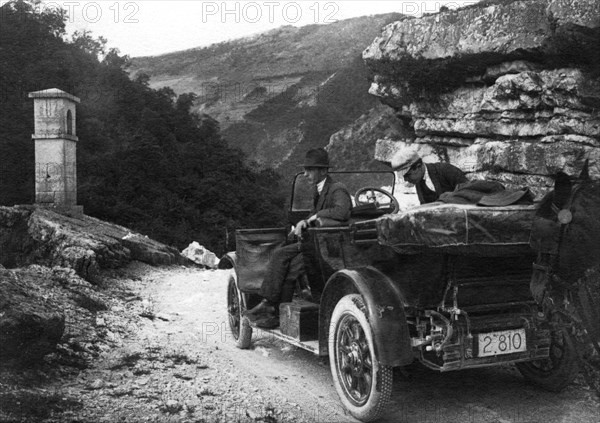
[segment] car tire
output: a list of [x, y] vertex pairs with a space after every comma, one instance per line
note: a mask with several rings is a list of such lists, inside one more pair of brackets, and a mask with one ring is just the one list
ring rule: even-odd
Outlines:
[[235, 341], [237, 347], [241, 349], [246, 349], [250, 347], [252, 335], [252, 328], [249, 324], [248, 320], [242, 315], [244, 310], [242, 298], [242, 294], [239, 290], [237, 284], [237, 273], [232, 269], [229, 277], [227, 293], [227, 300], [228, 320], [229, 328]]
[[546, 390], [554, 392], [559, 392], [574, 380], [579, 371], [578, 358], [574, 343], [572, 339], [565, 330], [558, 330], [551, 333], [550, 356], [546, 359], [517, 363], [516, 366], [522, 375], [528, 380], [534, 384]]
[[366, 315], [366, 308], [361, 295], [352, 294], [344, 297], [338, 302], [331, 317], [329, 332], [329, 360], [335, 388], [343, 404], [353, 417], [364, 422], [373, 421], [381, 416], [391, 396], [393, 377], [393, 371], [391, 366], [384, 366], [380, 364], [375, 354], [372, 331]]

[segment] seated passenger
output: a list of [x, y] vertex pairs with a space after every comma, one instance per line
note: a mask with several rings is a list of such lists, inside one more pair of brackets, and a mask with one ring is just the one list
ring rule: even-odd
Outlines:
[[407, 148], [397, 152], [392, 158], [391, 163], [392, 169], [400, 173], [404, 180], [415, 185], [419, 200], [421, 204], [431, 203], [437, 201], [442, 193], [456, 190], [456, 186], [461, 183], [467, 182], [467, 179], [462, 171], [458, 168], [448, 163], [424, 163], [414, 148]]
[[[328, 175], [329, 163], [328, 154], [323, 148], [308, 150], [304, 165], [304, 174], [314, 190], [313, 197], [313, 207], [308, 218], [299, 222], [294, 229], [294, 233], [298, 238], [302, 238], [303, 232], [308, 226], [314, 225], [317, 219], [334, 220], [338, 222], [343, 222], [349, 219], [352, 205], [350, 195], [347, 189], [342, 183], [336, 182]], [[290, 276], [290, 272], [301, 273], [303, 269], [292, 268], [292, 260], [302, 253], [310, 253], [302, 243], [292, 243], [276, 249], [268, 264], [265, 277], [261, 286], [259, 293], [264, 299], [252, 309], [246, 312], [246, 317], [261, 327], [277, 327], [279, 323], [278, 311], [286, 281], [292, 281], [296, 279]]]

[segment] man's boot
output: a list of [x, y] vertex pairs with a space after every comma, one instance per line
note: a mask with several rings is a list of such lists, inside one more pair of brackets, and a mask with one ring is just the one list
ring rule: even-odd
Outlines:
[[276, 309], [275, 304], [264, 298], [260, 303], [251, 309], [245, 312], [245, 316], [249, 318], [255, 317], [264, 314], [276, 315]]
[[256, 320], [253, 321], [257, 327], [269, 329], [273, 329], [279, 327], [279, 316], [272, 314], [264, 314], [257, 316]]

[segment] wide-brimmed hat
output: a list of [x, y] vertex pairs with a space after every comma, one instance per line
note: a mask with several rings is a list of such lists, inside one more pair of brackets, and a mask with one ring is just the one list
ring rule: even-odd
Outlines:
[[421, 158], [419, 154], [414, 149], [408, 148], [399, 151], [395, 153], [391, 160], [391, 166], [393, 170], [404, 174], [409, 170], [411, 166], [418, 162]]
[[330, 166], [328, 154], [326, 150], [322, 148], [315, 148], [307, 151], [304, 163], [301, 165], [305, 168], [328, 168], [332, 166]]

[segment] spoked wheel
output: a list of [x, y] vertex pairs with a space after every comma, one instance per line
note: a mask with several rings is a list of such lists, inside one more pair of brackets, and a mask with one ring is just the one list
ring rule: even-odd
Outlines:
[[375, 420], [380, 416], [389, 400], [391, 395], [393, 376], [392, 367], [380, 365], [375, 355], [372, 331], [365, 314], [366, 308], [360, 295], [352, 294], [342, 298], [336, 306], [332, 315], [329, 336], [329, 354], [331, 370], [336, 391], [347, 410], [356, 418], [364, 422]]
[[251, 345], [252, 329], [247, 320], [242, 317], [243, 307], [241, 292], [239, 290], [237, 286], [237, 276], [233, 268], [229, 277], [227, 298], [228, 318], [229, 327], [231, 331], [237, 347], [242, 349], [246, 349]]
[[516, 363], [518, 369], [524, 377], [536, 385], [547, 390], [557, 392], [561, 390], [574, 380], [578, 373], [578, 364], [577, 353], [573, 341], [565, 330], [552, 331], [549, 358], [528, 362]]

